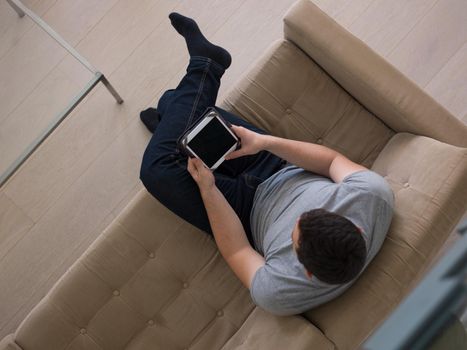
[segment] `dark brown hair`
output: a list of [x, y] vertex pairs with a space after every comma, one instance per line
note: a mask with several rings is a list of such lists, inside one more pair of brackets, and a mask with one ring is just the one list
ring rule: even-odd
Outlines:
[[303, 213], [300, 217], [298, 225], [299, 231], [298, 246], [297, 251], [298, 259], [305, 267], [308, 271], [322, 281], [331, 284], [341, 284], [346, 283], [354, 279], [363, 268], [366, 258], [366, 244], [357, 226], [353, 224], [350, 220], [342, 216], [323, 209], [316, 209]]

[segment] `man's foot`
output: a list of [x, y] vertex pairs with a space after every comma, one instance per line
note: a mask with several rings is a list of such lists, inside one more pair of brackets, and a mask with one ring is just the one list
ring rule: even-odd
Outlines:
[[140, 118], [144, 124], [152, 134], [155, 130], [160, 121], [160, 115], [156, 108], [148, 108], [140, 113]]
[[231, 65], [231, 56], [227, 50], [213, 44], [207, 40], [201, 32], [196, 22], [192, 19], [184, 16], [178, 13], [172, 12], [174, 13], [170, 13], [169, 17], [173, 26], [177, 31], [180, 34], [185, 38], [190, 56], [201, 56], [210, 58], [221, 65], [226, 69]]

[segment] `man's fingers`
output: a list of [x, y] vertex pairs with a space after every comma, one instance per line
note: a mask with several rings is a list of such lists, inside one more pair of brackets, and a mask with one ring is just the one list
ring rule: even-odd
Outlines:
[[200, 159], [196, 158], [189, 158], [188, 164], [190, 168], [191, 166], [192, 172], [196, 172], [196, 174], [200, 174], [205, 171], [209, 171], [209, 170], [203, 163]]
[[194, 166], [192, 162], [190, 157], [188, 157], [187, 167], [187, 171], [188, 170], [190, 174], [192, 174], [194, 169]]
[[231, 127], [235, 134], [239, 137], [241, 137], [243, 133], [244, 129], [242, 126], [231, 125]]
[[200, 172], [200, 163], [199, 165], [200, 160], [196, 158], [192, 158], [188, 157], [188, 165], [187, 167], [190, 174], [195, 175]]
[[191, 159], [194, 166], [198, 171], [202, 170], [203, 164], [201, 160], [197, 158], [193, 158]]

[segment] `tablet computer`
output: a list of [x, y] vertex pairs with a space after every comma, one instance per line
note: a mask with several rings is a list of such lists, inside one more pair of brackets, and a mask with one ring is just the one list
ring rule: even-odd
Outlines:
[[230, 123], [224, 120], [220, 114], [215, 108], [211, 107], [206, 110], [195, 125], [180, 138], [180, 143], [185, 152], [189, 155], [200, 159], [209, 169], [214, 170], [225, 160], [225, 156], [236, 149], [240, 146], [240, 140], [230, 128]]

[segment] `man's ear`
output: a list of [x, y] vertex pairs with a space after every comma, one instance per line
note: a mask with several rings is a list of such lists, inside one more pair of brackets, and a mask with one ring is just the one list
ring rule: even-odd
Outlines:
[[311, 273], [307, 270], [305, 269], [306, 274], [309, 279], [311, 279], [312, 275], [312, 273]]

